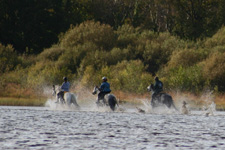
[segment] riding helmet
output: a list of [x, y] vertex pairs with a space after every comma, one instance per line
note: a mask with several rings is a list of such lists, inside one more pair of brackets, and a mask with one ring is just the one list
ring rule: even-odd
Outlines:
[[106, 81], [108, 79], [106, 77], [102, 77], [102, 80]]
[[157, 81], [160, 79], [156, 76], [155, 79]]

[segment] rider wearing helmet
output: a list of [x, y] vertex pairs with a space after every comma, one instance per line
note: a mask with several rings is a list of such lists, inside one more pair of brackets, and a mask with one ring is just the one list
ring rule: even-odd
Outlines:
[[98, 101], [103, 100], [105, 103], [104, 97], [105, 95], [111, 92], [110, 85], [107, 81], [107, 78], [106, 77], [102, 77], [102, 82], [103, 80], [102, 84], [101, 84], [99, 89], [100, 93], [98, 94], [98, 98], [97, 102], [100, 102]]
[[58, 99], [60, 96], [65, 102], [64, 98], [64, 94], [67, 92], [69, 92], [70, 84], [68, 81], [67, 77], [63, 77], [64, 82], [63, 83], [60, 88], [62, 90], [58, 93], [57, 94]]
[[152, 99], [154, 99], [159, 93], [163, 91], [163, 84], [159, 79], [158, 77], [155, 77], [155, 83], [153, 89], [154, 87], [154, 93], [152, 95]]

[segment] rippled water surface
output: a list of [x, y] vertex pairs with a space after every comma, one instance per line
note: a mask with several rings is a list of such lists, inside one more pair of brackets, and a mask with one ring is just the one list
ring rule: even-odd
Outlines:
[[83, 149], [89, 149], [93, 150], [98, 149], [117, 149], [139, 150], [150, 149], [225, 149], [225, 112], [214, 112], [214, 116], [205, 116], [204, 112], [196, 111], [189, 115], [184, 115], [177, 113], [162, 114], [154, 113], [138, 113], [135, 109], [123, 112], [99, 111], [89, 111], [87, 107], [85, 110], [55, 110], [48, 107], [1, 107], [0, 108], [0, 149]]

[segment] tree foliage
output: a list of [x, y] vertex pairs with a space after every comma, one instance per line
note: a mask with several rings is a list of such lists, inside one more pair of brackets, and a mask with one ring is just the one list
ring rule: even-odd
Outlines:
[[64, 33], [72, 26], [78, 25], [85, 21], [92, 20], [101, 24], [110, 25], [112, 29], [117, 29], [123, 25], [128, 24], [136, 28], [138, 27], [144, 30], [150, 30], [156, 32], [164, 32], [166, 31], [174, 35], [177, 35], [183, 39], [195, 40], [211, 36], [225, 23], [224, 15], [225, 5], [225, 0], [145, 0], [81, 0], [44, 0], [40, 1], [32, 0], [0, 0], [0, 42], [6, 45], [11, 43], [19, 53], [40, 54], [43, 50], [58, 42], [60, 33]]
[[[4, 90], [7, 85], [15, 85], [25, 87], [24, 85], [35, 90], [42, 89], [44, 85], [61, 84], [63, 76], [67, 76], [72, 84], [75, 81], [81, 81], [82, 85], [89, 87], [95, 85], [100, 84], [102, 76], [107, 76], [112, 85], [112, 89], [131, 92], [144, 93], [147, 85], [153, 82], [153, 76], [158, 76], [163, 80], [166, 89], [177, 89], [185, 91], [200, 92], [207, 88], [213, 89], [216, 88], [220, 92], [225, 92], [224, 69], [225, 38], [224, 33], [225, 29], [223, 26], [211, 37], [195, 41], [191, 40], [185, 40], [185, 38], [193, 39], [198, 38], [193, 36], [202, 36], [201, 30], [205, 30], [205, 25], [199, 26], [200, 28], [197, 35], [190, 33], [192, 22], [190, 20], [186, 20], [188, 15], [186, 11], [193, 7], [193, 13], [205, 10], [206, 6], [211, 8], [212, 3], [217, 2], [207, 0], [199, 2], [187, 0], [179, 1], [172, 1], [168, 0], [163, 2], [171, 4], [167, 6], [161, 1], [132, 1], [128, 0], [124, 1], [113, 1], [112, 5], [121, 4], [125, 5], [125, 8], [111, 8], [125, 11], [127, 7], [132, 9], [123, 14], [113, 14], [112, 16], [120, 16], [117, 21], [122, 19], [124, 23], [112, 23], [110, 18], [108, 18], [108, 24], [105, 24], [103, 19], [96, 21], [99, 14], [90, 13], [92, 9], [90, 7], [94, 4], [98, 4], [102, 3], [99, 7], [105, 6], [108, 2], [99, 0], [97, 1], [74, 1], [70, 0], [62, 2], [64, 10], [67, 5], [67, 10], [72, 9], [68, 14], [72, 15], [75, 8], [83, 6], [80, 12], [79, 15], [92, 19], [81, 23], [75, 25], [71, 25], [64, 33], [60, 33], [58, 43], [57, 41], [48, 48], [44, 48], [35, 55], [22, 54], [18, 55], [19, 49], [15, 48], [11, 45], [0, 44], [0, 63], [1, 70], [0, 89]], [[176, 14], [178, 8], [174, 7], [180, 3], [187, 9], [184, 13], [179, 7], [180, 14]], [[154, 23], [150, 23], [154, 28], [147, 23], [149, 18], [147, 20], [137, 19], [146, 16], [150, 17]], [[170, 15], [182, 15], [182, 13], [186, 14], [182, 17], [176, 16], [173, 21]], [[167, 14], [167, 17], [161, 20], [158, 14], [162, 15]], [[145, 8], [146, 13], [151, 13], [144, 15], [141, 8]], [[6, 21], [14, 20], [6, 15]], [[3, 31], [1, 36], [10, 31]], [[21, 78], [14, 76], [17, 72]], [[203, 34], [215, 32], [208, 27], [211, 31]], [[6, 6], [6, 1], [0, 1], [2, 3]], [[177, 26], [181, 22], [185, 23], [181, 26]], [[203, 19], [203, 23], [207, 22], [208, 19]], [[177, 18], [185, 20], [179, 22]], [[162, 11], [165, 7], [168, 12]], [[4, 11], [0, 10], [1, 13], [7, 10], [7, 6]], [[151, 12], [148, 12], [148, 8], [151, 8]], [[28, 48], [30, 54], [32, 49]], [[175, 31], [179, 36], [174, 35]], [[15, 39], [20, 40], [22, 39], [17, 37]], [[3, 25], [1, 20], [0, 27]], [[159, 23], [162, 27], [158, 28]], [[15, 30], [15, 36], [18, 34]], [[200, 10], [196, 9], [201, 6]], [[112, 15], [105, 14], [109, 17]], [[155, 17], [151, 16], [155, 13]], [[73, 5], [70, 8], [69, 4]], [[11, 36], [4, 36], [7, 38]]]

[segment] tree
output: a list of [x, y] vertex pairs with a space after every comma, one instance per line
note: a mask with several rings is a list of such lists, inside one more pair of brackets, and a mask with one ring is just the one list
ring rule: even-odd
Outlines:
[[206, 36], [210, 35], [210, 31], [215, 30], [215, 27], [212, 26], [214, 26], [218, 23], [218, 19], [214, 17], [217, 12], [218, 0], [177, 0], [174, 2], [175, 14], [175, 25], [173, 31], [176, 34], [183, 38], [194, 40], [198, 39], [197, 38]]

